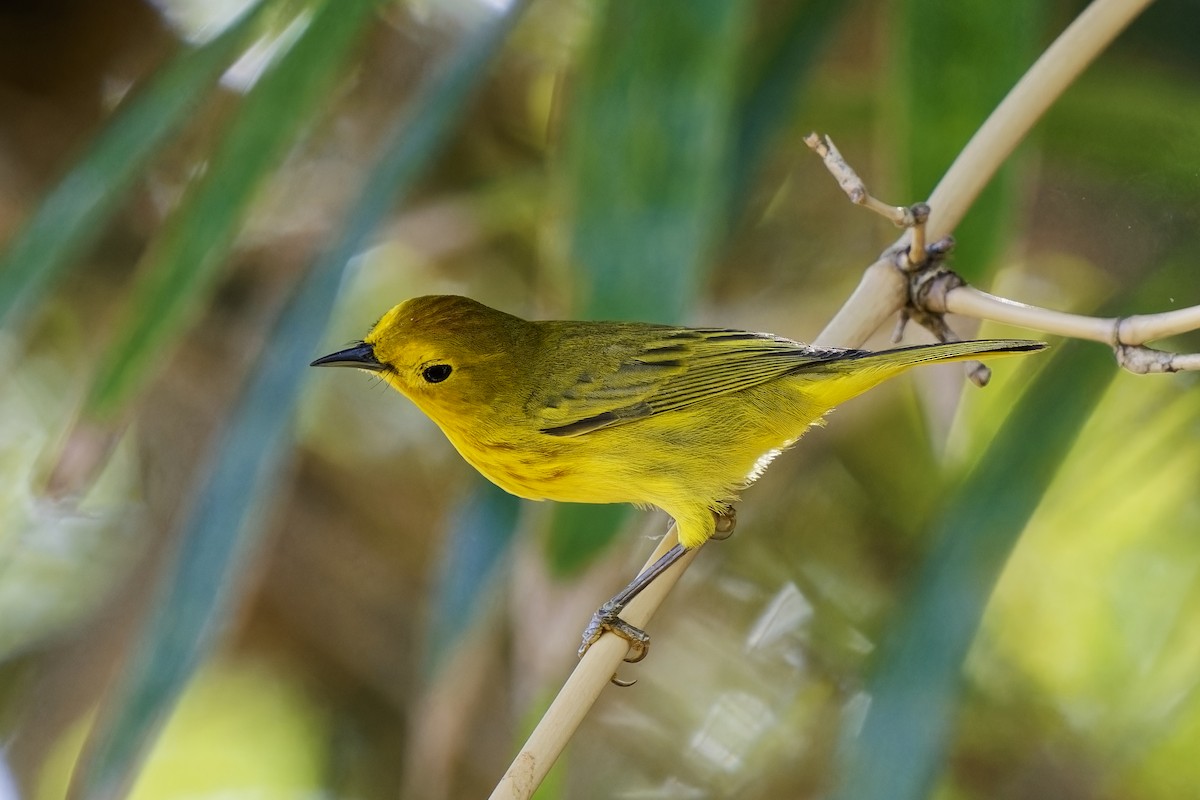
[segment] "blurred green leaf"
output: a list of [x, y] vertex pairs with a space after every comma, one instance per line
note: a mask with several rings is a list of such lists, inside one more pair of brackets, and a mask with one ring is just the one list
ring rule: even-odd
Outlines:
[[[1042, 127], [1042, 140], [1048, 153], [1096, 177], [1118, 182], [1158, 203], [1164, 195], [1172, 195], [1180, 206], [1196, 209], [1195, 198], [1200, 189], [1196, 166], [1200, 161], [1200, 100], [1196, 98], [1194, 77], [1112, 67], [1102, 62], [1083, 76], [1048, 113]], [[1105, 135], [1094, 135], [1098, 128]]]
[[598, 505], [565, 504], [555, 505], [552, 523], [545, 547], [548, 565], [553, 575], [564, 579], [579, 574], [599, 556], [636, 511], [632, 506], [620, 504]]
[[1060, 346], [1007, 419], [979, 464], [949, 497], [934, 531], [935, 543], [915, 581], [914, 593], [885, 636], [867, 687], [869, 705], [863, 728], [847, 746], [841, 771], [841, 783], [834, 797], [849, 800], [912, 800], [925, 798], [943, 766], [958, 699], [962, 664], [973, 641], [991, 592], [1018, 538], [1115, 370], [1110, 350], [1094, 343], [1073, 342]]
[[244, 395], [216, 449], [212, 465], [183, 526], [179, 545], [159, 587], [153, 613], [137, 642], [130, 662], [102, 714], [73, 786], [74, 796], [107, 799], [120, 795], [201, 659], [212, 645], [234, 604], [261, 529], [261, 503], [283, 470], [292, 411], [333, 304], [344, 266], [367, 245], [370, 233], [428, 165], [520, 13], [521, 4], [471, 34], [451, 54], [445, 68], [432, 75], [410, 106], [402, 111], [386, 137], [384, 151], [347, 219], [342, 237], [312, 267], [279, 319]]
[[[888, 95], [891, 122], [885, 127], [899, 166], [908, 170], [891, 202], [906, 204], [926, 198], [967, 142], [1034, 60], [1042, 28], [1042, 4], [1034, 0], [1019, 0], [1010, 3], [948, 4], [932, 0], [903, 0], [893, 6], [893, 20], [887, 34], [894, 46], [891, 88]], [[1013, 230], [1011, 224], [1016, 207], [1018, 164], [1010, 159], [982, 192], [956, 230], [956, 268], [969, 281], [979, 281]]]
[[611, 0], [600, 5], [601, 14], [584, 59], [566, 134], [568, 195], [571, 205], [571, 255], [576, 265], [575, 310], [588, 317], [679, 322], [695, 298], [727, 210], [730, 145], [736, 136], [737, 66], [748, 19], [749, 5], [718, 0], [671, 0], [649, 4], [635, 0]]
[[738, 133], [731, 160], [730, 212], [731, 220], [740, 211], [754, 176], [774, 139], [790, 120], [798, 116], [804, 105], [797, 99], [808, 72], [848, 5], [832, 0], [810, 0], [794, 5], [778, 31], [767, 30], [762, 32], [763, 45], [754, 50], [766, 50], [761, 65], [756, 72], [754, 83], [740, 102], [737, 115]]
[[466, 502], [462, 504], [451, 527], [441, 563], [442, 570], [434, 596], [427, 648], [427, 675], [434, 674], [448, 651], [460, 638], [478, 616], [479, 597], [493, 590], [496, 568], [507, 553], [516, 532], [521, 500], [485, 480], [478, 480]]
[[255, 193], [314, 116], [326, 111], [329, 91], [342, 74], [341, 68], [352, 46], [380, 3], [376, 0], [355, 0], [323, 3], [289, 50], [272, 65], [246, 97], [242, 107], [210, 161], [204, 175], [186, 196], [142, 261], [140, 277], [128, 307], [129, 316], [102, 361], [85, 408], [90, 415], [102, 418], [112, 416], [146, 379], [148, 370], [202, 305], [225, 260]]
[[206, 96], [208, 91], [246, 43], [264, 4], [258, 4], [211, 42], [180, 54], [121, 107], [110, 124], [93, 139], [87, 150], [31, 216], [0, 258], [0, 324], [18, 321], [34, 309], [59, 275], [88, 248], [123, 202], [142, 169]]

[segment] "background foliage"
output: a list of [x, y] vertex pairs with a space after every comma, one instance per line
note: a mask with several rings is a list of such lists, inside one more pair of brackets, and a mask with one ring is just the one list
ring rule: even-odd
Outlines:
[[[626, 580], [665, 521], [658, 513], [520, 503], [480, 481], [416, 409], [362, 375], [307, 375], [306, 360], [355, 339], [391, 304], [416, 293], [457, 292], [526, 316], [618, 317], [719, 324], [812, 338], [895, 231], [848, 205], [800, 138], [814, 128], [831, 134], [878, 195], [901, 204], [923, 197], [985, 115], [1081, 4], [924, 3], [543, 1], [516, 5], [269, 0], [236, 22], [202, 19], [212, 4], [67, 1], [0, 8], [0, 612], [0, 720], [5, 768], [23, 797], [90, 795], [154, 797], [238, 792], [420, 798], [484, 796], [571, 665], [577, 634], [591, 610]], [[706, 549], [655, 622], [652, 657], [629, 671], [638, 687], [606, 693], [542, 796], [1176, 798], [1199, 783], [1200, 565], [1200, 410], [1194, 376], [1115, 375], [1101, 347], [1079, 344], [1025, 364], [1001, 363], [988, 390], [963, 389], [957, 369], [930, 370], [846, 406], [748, 491], [733, 540]], [[957, 269], [1000, 296], [1068, 310], [1125, 313], [1195, 305], [1200, 107], [1195, 6], [1167, 1], [1152, 8], [1062, 99], [962, 225]], [[985, 325], [982, 335], [1030, 335]]]

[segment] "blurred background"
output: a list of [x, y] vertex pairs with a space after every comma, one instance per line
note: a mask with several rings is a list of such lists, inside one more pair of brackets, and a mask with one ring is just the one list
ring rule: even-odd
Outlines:
[[[661, 512], [518, 502], [482, 481], [406, 400], [363, 373], [308, 370], [307, 361], [357, 340], [390, 305], [417, 294], [459, 293], [522, 316], [638, 319], [747, 328], [808, 340], [819, 332], [896, 230], [850, 205], [801, 138], [813, 129], [831, 135], [877, 196], [900, 205], [922, 199], [1010, 86], [1084, 3], [778, 0], [753, 2], [268, 0], [257, 6], [172, 0], [51, 1], [0, 4], [0, 798], [116, 797], [478, 797], [487, 795], [569, 671], [588, 614], [631, 577], [668, 524]], [[1200, 388], [1195, 375], [1118, 375], [1105, 347], [1056, 343], [1052, 354], [1000, 362], [987, 390], [965, 387], [958, 367], [929, 368], [846, 405], [746, 492], [733, 539], [707, 547], [652, 624], [650, 658], [621, 672], [636, 687], [606, 690], [539, 797], [1180, 798], [1200, 784]], [[1051, 110], [960, 226], [954, 267], [975, 285], [1011, 299], [1081, 313], [1134, 314], [1196, 305], [1200, 228], [1200, 8], [1179, 0], [1153, 5]], [[1041, 337], [1039, 333], [954, 320], [960, 335]], [[1195, 335], [1163, 346], [1196, 351]]]

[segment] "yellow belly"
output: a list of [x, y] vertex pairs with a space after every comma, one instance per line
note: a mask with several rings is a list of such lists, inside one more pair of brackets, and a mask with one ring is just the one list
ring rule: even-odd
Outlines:
[[698, 545], [711, 534], [711, 512], [737, 499], [739, 491], [755, 480], [773, 457], [796, 440], [823, 410], [792, 400], [793, 413], [763, 414], [762, 407], [779, 408], [779, 397], [745, 392], [718, 398], [682, 411], [655, 415], [566, 438], [531, 431], [509, 439], [480, 437], [478, 429], [456, 430], [444, 425], [443, 430], [465, 459], [490, 480], [512, 494], [528, 499], [583, 503], [629, 503], [662, 508], [679, 521], [681, 538], [688, 547]]

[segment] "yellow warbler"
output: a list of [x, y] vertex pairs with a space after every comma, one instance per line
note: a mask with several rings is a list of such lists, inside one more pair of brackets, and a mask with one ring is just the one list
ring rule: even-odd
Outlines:
[[[696, 547], [711, 537], [740, 491], [759, 476], [767, 464], [833, 407], [918, 364], [1042, 350], [1042, 343], [1019, 340], [972, 341], [907, 347], [879, 352], [813, 347], [768, 334], [718, 328], [690, 328], [627, 322], [528, 321], [459, 296], [425, 296], [406, 301], [389, 310], [358, 345], [313, 361], [313, 365], [348, 365], [375, 372], [436, 422], [464, 458], [495, 484], [522, 498], [589, 503], [628, 503], [661, 508], [674, 518], [682, 548]], [[622, 627], [613, 612], [600, 627]], [[620, 629], [626, 637], [642, 641], [643, 633]]]

